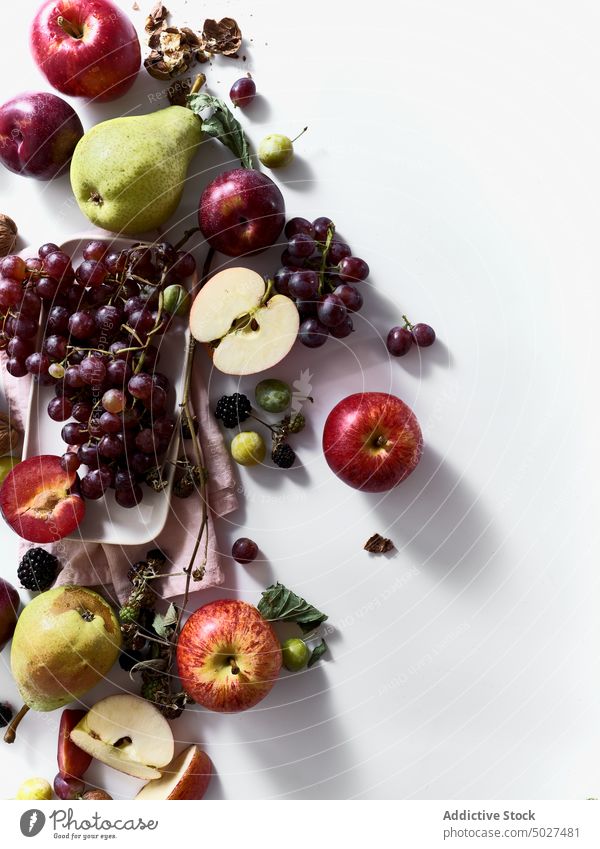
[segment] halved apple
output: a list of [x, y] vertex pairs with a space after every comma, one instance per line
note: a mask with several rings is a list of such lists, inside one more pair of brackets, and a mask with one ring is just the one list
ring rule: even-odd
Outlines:
[[297, 336], [299, 325], [299, 314], [294, 302], [288, 297], [278, 294], [268, 297], [267, 288], [263, 279], [256, 271], [242, 267], [224, 269], [209, 280], [195, 298], [190, 315], [190, 330], [196, 340], [214, 345], [213, 362], [216, 368], [227, 374], [244, 375], [256, 373], [272, 367], [285, 357], [292, 347]]
[[71, 732], [70, 736], [73, 743], [98, 760], [119, 771], [141, 779], [151, 780], [161, 778], [160, 768], [170, 763], [174, 753], [174, 739], [169, 724], [155, 706], [144, 699], [128, 694], [121, 694], [102, 699], [89, 711]]
[[212, 763], [208, 755], [195, 744], [180, 753], [163, 771], [162, 777], [149, 782], [137, 793], [136, 800], [199, 800], [203, 798], [209, 784], [212, 773]]

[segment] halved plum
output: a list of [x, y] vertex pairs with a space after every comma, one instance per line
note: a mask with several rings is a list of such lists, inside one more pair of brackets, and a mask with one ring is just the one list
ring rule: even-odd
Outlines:
[[0, 509], [5, 520], [18, 535], [31, 542], [48, 543], [59, 540], [73, 532], [83, 520], [85, 512], [85, 503], [79, 492], [79, 479], [76, 472], [67, 472], [60, 466], [60, 457], [52, 455], [39, 455], [28, 459], [15, 466], [5, 480], [0, 491]]

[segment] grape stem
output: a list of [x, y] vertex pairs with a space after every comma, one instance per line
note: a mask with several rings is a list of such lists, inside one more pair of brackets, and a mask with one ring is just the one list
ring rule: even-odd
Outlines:
[[335, 226], [333, 223], [329, 225], [327, 232], [326, 240], [324, 244], [321, 261], [321, 266], [319, 272], [319, 287], [318, 294], [322, 295], [324, 286], [328, 255], [335, 231]]
[[405, 323], [405, 327], [410, 330], [412, 330], [414, 326], [409, 320], [406, 315], [402, 315], [402, 319], [403, 319]]

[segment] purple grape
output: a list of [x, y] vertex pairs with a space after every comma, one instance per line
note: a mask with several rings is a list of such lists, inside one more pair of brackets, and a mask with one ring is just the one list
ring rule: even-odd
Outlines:
[[65, 383], [69, 388], [76, 389], [82, 388], [85, 384], [85, 381], [83, 380], [79, 366], [74, 365], [68, 367], [65, 371], [64, 379]]
[[128, 392], [135, 398], [144, 401], [149, 400], [151, 396], [153, 388], [153, 381], [149, 374], [142, 373], [133, 376], [128, 383]]
[[39, 376], [47, 373], [50, 365], [50, 358], [45, 354], [37, 352], [34, 352], [27, 357], [25, 363], [28, 373]]
[[109, 459], [116, 459], [122, 455], [124, 447], [122, 441], [117, 438], [114, 434], [106, 434], [101, 439], [98, 446], [98, 450], [101, 455]]
[[79, 447], [77, 454], [80, 463], [85, 465], [92, 469], [97, 468], [101, 461], [101, 460], [98, 450], [98, 444], [94, 443], [86, 442]]
[[124, 307], [124, 311], [127, 316], [137, 311], [144, 309], [146, 304], [146, 300], [139, 295], [135, 295], [130, 298], [125, 302]]
[[115, 252], [110, 252], [103, 260], [105, 266], [111, 275], [116, 275], [124, 270], [126, 262], [126, 258], [123, 253]]
[[41, 300], [37, 294], [31, 289], [24, 292], [22, 300], [19, 309], [20, 313], [33, 319], [37, 322], [39, 321], [39, 317], [41, 310]]
[[125, 508], [132, 508], [142, 501], [143, 497], [143, 492], [140, 486], [137, 484], [132, 487], [124, 487], [115, 490], [115, 499], [119, 505]]
[[21, 282], [8, 278], [2, 278], [0, 281], [0, 306], [6, 308], [19, 304], [23, 295], [23, 288]]
[[106, 332], [117, 332], [123, 319], [123, 313], [118, 307], [111, 305], [104, 305], [97, 310], [94, 318], [96, 327]]
[[103, 481], [103, 477], [98, 469], [93, 469], [86, 474], [81, 480], [81, 493], [86, 499], [96, 500], [100, 498], [104, 495], [105, 489]]
[[398, 357], [406, 355], [411, 348], [413, 341], [413, 336], [407, 327], [395, 326], [389, 331], [386, 342], [387, 349], [392, 356]]
[[48, 277], [39, 279], [36, 284], [35, 290], [39, 297], [44, 301], [52, 301], [55, 297], [59, 286], [58, 282], [52, 278]]
[[129, 314], [127, 324], [138, 333], [146, 333], [154, 327], [154, 321], [151, 312], [146, 308], [137, 310]]
[[93, 411], [93, 406], [92, 402], [80, 400], [73, 404], [71, 416], [78, 422], [87, 423]]
[[111, 386], [122, 387], [126, 385], [132, 375], [132, 371], [129, 365], [123, 360], [118, 359], [111, 362], [107, 367], [106, 377]]
[[258, 546], [253, 540], [243, 537], [238, 539], [233, 543], [232, 550], [232, 557], [237, 562], [244, 565], [248, 564], [254, 560], [258, 553]]
[[83, 340], [90, 338], [96, 331], [96, 327], [94, 319], [90, 313], [82, 311], [75, 311], [70, 317], [68, 323], [69, 330], [72, 335], [78, 339]]
[[167, 393], [170, 387], [170, 382], [166, 375], [160, 372], [154, 372], [152, 375], [152, 379], [154, 384], [162, 389]]
[[181, 251], [177, 253], [175, 262], [170, 270], [173, 274], [185, 279], [193, 275], [196, 270], [196, 261], [194, 257], [191, 253]]
[[70, 418], [72, 411], [72, 402], [68, 398], [63, 396], [62, 398], [56, 397], [51, 399], [48, 404], [47, 411], [48, 415], [53, 421], [62, 422]]
[[123, 425], [121, 417], [111, 412], [104, 412], [100, 417], [99, 422], [103, 432], [106, 434], [114, 434], [119, 432], [123, 429]]
[[106, 366], [101, 358], [93, 355], [85, 358], [79, 367], [79, 373], [84, 383], [94, 386], [102, 384], [106, 376]]
[[151, 469], [155, 467], [156, 463], [153, 454], [147, 454], [142, 452], [136, 451], [131, 458], [130, 467], [135, 474], [142, 475], [149, 471]]
[[334, 226], [332, 220], [327, 217], [319, 217], [313, 221], [314, 238], [320, 242], [325, 242], [327, 238], [329, 228]]
[[292, 297], [303, 300], [309, 300], [314, 299], [318, 296], [319, 282], [318, 274], [315, 271], [309, 269], [296, 271], [290, 276], [288, 287], [289, 293]]
[[300, 325], [298, 337], [301, 343], [307, 347], [312, 348], [316, 348], [322, 346], [327, 340], [329, 333], [328, 328], [323, 325], [315, 318], [308, 318]]
[[360, 292], [356, 287], [349, 284], [341, 284], [334, 290], [333, 294], [340, 298], [348, 310], [355, 312], [360, 310], [363, 304], [363, 298]]
[[60, 464], [63, 469], [67, 472], [71, 473], [77, 471], [81, 464], [81, 462], [77, 454], [73, 452], [67, 452], [61, 456], [60, 460]]
[[299, 234], [304, 234], [314, 238], [315, 234], [312, 223], [306, 219], [301, 217], [294, 217], [286, 223], [284, 232], [286, 237], [289, 239]]
[[345, 319], [339, 324], [329, 329], [332, 337], [339, 339], [345, 338], [352, 333], [354, 328], [352, 319], [348, 314]]
[[327, 264], [330, 266], [336, 266], [345, 258], [351, 256], [351, 249], [346, 243], [339, 241], [333, 240], [330, 246], [327, 256]]
[[154, 421], [152, 428], [159, 440], [170, 440], [170, 439], [175, 427], [175, 423], [173, 419], [167, 416], [161, 416]]
[[70, 422], [62, 427], [61, 437], [64, 442], [69, 445], [80, 445], [88, 440], [88, 431], [84, 424], [75, 422]]
[[24, 361], [31, 353], [32, 355], [35, 346], [33, 340], [25, 340], [16, 336], [7, 341], [7, 352], [8, 356]]
[[61, 251], [56, 251], [45, 256], [44, 261], [44, 271], [51, 277], [59, 281], [65, 279], [72, 279], [73, 275], [73, 271], [70, 257], [65, 253]]
[[338, 295], [331, 294], [326, 296], [317, 304], [317, 316], [320, 322], [327, 327], [333, 327], [342, 323], [347, 315], [347, 311], [343, 301]]
[[99, 240], [92, 240], [85, 246], [82, 252], [85, 260], [103, 261], [109, 247], [106, 243]]
[[53, 243], [46, 243], [39, 248], [38, 252], [38, 256], [43, 259], [48, 255], [54, 252], [60, 251], [59, 246]]
[[11, 376], [18, 378], [25, 376], [27, 373], [27, 369], [23, 360], [17, 359], [16, 357], [12, 357], [7, 360], [6, 365], [6, 369]]
[[120, 489], [131, 488], [136, 485], [137, 481], [133, 473], [127, 470], [118, 470], [115, 475], [114, 480], [114, 485], [116, 489]]
[[369, 276], [369, 267], [365, 261], [357, 257], [349, 256], [343, 259], [339, 265], [339, 276], [341, 281], [351, 283], [363, 281]]
[[420, 347], [429, 347], [435, 342], [436, 338], [435, 332], [431, 326], [423, 323], [418, 323], [412, 327], [412, 335], [416, 344]]
[[256, 94], [256, 85], [253, 79], [249, 77], [242, 77], [233, 83], [230, 90], [230, 98], [235, 106], [243, 107], [248, 105], [253, 101]]
[[108, 273], [107, 269], [103, 263], [92, 260], [84, 260], [77, 269], [76, 274], [77, 280], [83, 285], [92, 288], [100, 286], [104, 281]]
[[48, 356], [54, 360], [62, 361], [67, 356], [67, 340], [64, 336], [56, 335], [51, 335], [44, 340], [43, 349]]
[[317, 303], [318, 303], [316, 299], [305, 300], [301, 299], [296, 299], [295, 303], [302, 321], [308, 318], [316, 316]]
[[294, 267], [283, 266], [274, 274], [274, 287], [278, 293], [287, 296], [289, 295], [289, 281], [292, 274], [298, 269]]
[[303, 233], [299, 233], [291, 238], [288, 245], [288, 251], [291, 256], [296, 259], [306, 259], [312, 255], [315, 250], [316, 246], [314, 239], [310, 236]]
[[139, 432], [135, 438], [135, 445], [139, 450], [145, 454], [151, 454], [155, 452], [155, 436], [153, 430], [149, 428], [145, 428]]
[[37, 335], [38, 329], [38, 323], [28, 316], [20, 316], [11, 322], [12, 335], [25, 339], [32, 339]]

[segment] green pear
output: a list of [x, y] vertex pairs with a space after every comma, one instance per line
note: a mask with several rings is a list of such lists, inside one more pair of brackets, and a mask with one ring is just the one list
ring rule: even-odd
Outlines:
[[100, 123], [88, 131], [79, 141], [72, 158], [70, 175], [73, 192], [82, 211], [91, 222], [106, 230], [126, 234], [136, 234], [156, 228], [172, 215], [180, 202], [189, 165], [202, 139], [202, 122], [190, 109], [179, 106], [171, 106], [148, 115], [117, 118]]
[[13, 742], [17, 724], [29, 709], [45, 712], [55, 710], [82, 696], [106, 675], [120, 654], [122, 639], [118, 619], [109, 604], [97, 593], [85, 587], [65, 585], [48, 590], [35, 597], [23, 610], [17, 622], [11, 649], [11, 670], [25, 705], [6, 731], [5, 742]]

